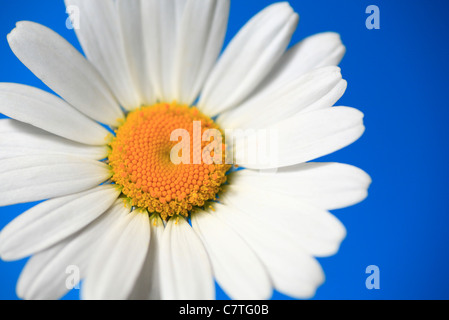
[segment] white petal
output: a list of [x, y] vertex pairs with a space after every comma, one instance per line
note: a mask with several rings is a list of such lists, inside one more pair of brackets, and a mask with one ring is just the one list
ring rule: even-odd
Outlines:
[[207, 253], [198, 237], [185, 219], [181, 217], [179, 219], [173, 218], [168, 221], [166, 228], [162, 237], [161, 250], [161, 287], [162, 299], [169, 300], [206, 300], [215, 298], [215, 288], [211, 269]]
[[150, 230], [148, 212], [134, 211], [128, 214], [123, 211], [117, 224], [107, 232], [97, 249], [96, 255], [93, 258], [88, 268], [86, 278], [83, 284], [81, 295], [83, 299], [92, 300], [118, 300], [125, 299], [130, 295], [144, 264], [150, 242]]
[[25, 21], [18, 23], [16, 28], [8, 35], [8, 43], [15, 54], [22, 62], [29, 69], [49, 87], [78, 110], [95, 120], [110, 125], [117, 126], [118, 120], [124, 116], [110, 90], [97, 70], [69, 43], [55, 32], [39, 24]]
[[18, 297], [22, 299], [35, 300], [40, 300], [51, 299], [56, 300], [63, 296], [68, 290], [64, 290], [64, 287], [60, 288], [55, 288], [51, 286], [47, 287], [38, 285], [42, 293], [36, 291], [36, 289], [32, 287], [40, 281], [39, 277], [41, 273], [45, 273], [46, 266], [50, 264], [52, 260], [57, 259], [59, 252], [63, 250], [66, 245], [73, 239], [69, 238], [64, 240], [47, 250], [40, 252], [29, 259], [21, 273], [17, 283], [16, 292]]
[[325, 67], [311, 72], [287, 82], [282, 82], [277, 86], [273, 86], [257, 95], [253, 96], [237, 108], [229, 111], [221, 115], [217, 120], [221, 127], [226, 129], [235, 128], [250, 128], [254, 129], [263, 128], [269, 125], [288, 118], [306, 109], [310, 106], [326, 96], [331, 95], [326, 100], [330, 103], [325, 107], [332, 107], [334, 103], [340, 99], [344, 91], [340, 90], [333, 90], [338, 86], [342, 86], [346, 89], [346, 81], [342, 80], [342, 76], [338, 67]]
[[33, 255], [28, 261], [20, 276], [17, 286], [17, 293], [20, 298], [31, 300], [39, 300], [58, 299], [62, 297], [77, 284], [77, 280], [83, 279], [91, 258], [96, 252], [96, 248], [104, 233], [115, 224], [123, 207], [123, 201], [118, 200], [113, 206], [96, 220], [84, 229], [46, 250]]
[[251, 187], [231, 184], [220, 197], [220, 201], [225, 204], [240, 211], [252, 219], [260, 220], [269, 225], [273, 225], [289, 235], [292, 240], [310, 254], [314, 256], [329, 256], [336, 253], [346, 235], [346, 231], [341, 222], [325, 210], [309, 204], [301, 199], [299, 199], [274, 193], [259, 189], [255, 186]]
[[103, 185], [93, 189], [80, 193], [50, 200], [39, 204], [22, 214], [5, 227], [0, 234], [0, 254], [3, 260], [18, 260], [50, 247], [80, 230], [93, 221], [110, 208], [121, 192], [115, 185]]
[[101, 74], [122, 106], [129, 110], [138, 107], [141, 101], [138, 93], [135, 89], [135, 84], [130, 72], [126, 55], [118, 11], [113, 0], [65, 0], [66, 6], [69, 7], [73, 6], [78, 8], [79, 12], [80, 23], [79, 28], [75, 28], [76, 33], [84, 52], [89, 60], [94, 64]]
[[143, 26], [144, 30], [143, 33], [144, 45], [146, 50], [148, 67], [148, 74], [150, 75], [153, 88], [157, 97], [160, 101], [171, 102], [177, 98], [173, 82], [176, 41], [178, 36], [179, 27], [187, 0], [173, 0], [167, 1], [151, 0], [141, 1], [142, 7], [142, 19], [144, 22]]
[[209, 73], [216, 61], [223, 45], [229, 14], [230, 0], [213, 0], [209, 1], [197, 0], [189, 0], [186, 5], [180, 27], [175, 54], [174, 69], [175, 75], [174, 75], [176, 98], [177, 101], [190, 105], [195, 101]]
[[192, 216], [192, 224], [194, 229], [198, 234], [202, 240], [210, 257], [215, 277], [218, 283], [229, 296], [234, 299], [268, 299], [272, 293], [272, 286], [265, 269], [261, 262], [252, 250], [240, 236], [224, 223], [217, 218], [214, 211], [210, 213], [204, 212], [195, 212]]
[[273, 69], [273, 72], [266, 78], [256, 91], [262, 91], [272, 86], [276, 86], [281, 83], [290, 81], [315, 69], [327, 66], [337, 66], [340, 62], [344, 55], [346, 50], [342, 42], [339, 34], [331, 32], [326, 32], [311, 36], [303, 40], [286, 52]]
[[90, 146], [71, 141], [57, 136], [37, 128], [21, 122], [10, 119], [2, 119], [0, 122], [0, 159], [4, 159], [30, 155], [49, 155], [49, 154], [78, 156], [95, 160], [100, 160], [106, 158], [108, 154], [108, 148], [105, 146]]
[[362, 170], [356, 167], [349, 165], [337, 163], [306, 163], [280, 169], [274, 173], [259, 171], [247, 170], [243, 170], [233, 173], [232, 178], [232, 184], [243, 188], [285, 195], [317, 206], [329, 210], [342, 208], [353, 205], [365, 199], [367, 195], [367, 190], [371, 183], [371, 178]]
[[329, 92], [313, 103], [306, 107], [299, 112], [310, 112], [332, 107], [344, 94], [347, 88], [347, 80], [340, 80], [335, 87], [332, 88]]
[[286, 2], [270, 5], [248, 22], [231, 42], [219, 60], [205, 84], [198, 107], [208, 115], [213, 116], [235, 106], [249, 95], [272, 69], [285, 50], [296, 27], [298, 20], [298, 16]]
[[[238, 139], [235, 143], [235, 160], [237, 164], [246, 168], [257, 169], [279, 168], [309, 161], [336, 151], [356, 141], [363, 133], [365, 129], [363, 123], [363, 114], [356, 109], [347, 107], [335, 107], [306, 113], [301, 113], [268, 127], [264, 132], [268, 137], [263, 139], [258, 131]], [[256, 147], [256, 152], [250, 151]], [[263, 149], [266, 145], [268, 152]]]
[[130, 295], [129, 299], [134, 300], [161, 300], [161, 288], [160, 281], [161, 283], [160, 268], [160, 257], [161, 253], [160, 248], [162, 239], [162, 235], [164, 231], [164, 225], [162, 219], [155, 213], [150, 219], [151, 236], [150, 245], [145, 263], [131, 295]]
[[142, 20], [142, 15], [141, 0], [116, 0], [123, 37], [124, 46], [130, 72], [136, 86], [136, 91], [138, 92], [142, 105], [153, 105], [156, 101], [152, 91], [149, 73], [145, 71], [148, 69], [146, 59], [145, 47], [143, 41], [143, 36], [144, 28], [146, 28], [146, 22]]
[[11, 118], [27, 123], [57, 135], [74, 141], [91, 145], [105, 145], [107, 142], [107, 138], [110, 133], [104, 128], [80, 113], [64, 101], [53, 95], [39, 89], [23, 85], [8, 83], [0, 83], [0, 112]]
[[97, 161], [76, 157], [53, 155], [47, 156], [29, 156], [0, 160], [0, 196], [0, 206], [37, 201], [55, 197], [63, 196], [74, 193], [83, 191], [93, 187], [107, 180], [111, 175], [110, 169], [103, 163]]
[[308, 254], [287, 234], [283, 230], [263, 221], [249, 217], [238, 210], [221, 204], [214, 205], [216, 210], [215, 214], [223, 221], [227, 223], [248, 243], [264, 264], [267, 269], [275, 288], [279, 291], [287, 295], [297, 298], [309, 298], [313, 296], [318, 286], [322, 284], [324, 280], [324, 275], [322, 269], [315, 259]]

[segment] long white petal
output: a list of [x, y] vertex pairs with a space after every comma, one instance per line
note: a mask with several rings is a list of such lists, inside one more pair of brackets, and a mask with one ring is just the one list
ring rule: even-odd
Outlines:
[[97, 249], [97, 251], [90, 264], [83, 285], [81, 293], [83, 299], [92, 300], [117, 300], [126, 299], [130, 295], [144, 264], [150, 242], [150, 230], [148, 212], [134, 211], [128, 214], [124, 211], [121, 215], [117, 224], [107, 232]]
[[65, 139], [24, 123], [10, 119], [2, 119], [0, 122], [0, 160], [10, 158], [31, 155], [68, 155], [81, 157], [96, 160], [100, 160], [106, 158], [109, 149], [105, 146], [91, 146], [82, 144]]
[[84, 229], [46, 250], [33, 255], [28, 261], [20, 276], [17, 285], [17, 293], [20, 298], [31, 300], [41, 300], [58, 299], [62, 297], [71, 289], [79, 285], [79, 280], [83, 279], [91, 259], [96, 252], [97, 246], [102, 237], [117, 221], [121, 210], [123, 210], [123, 202], [119, 199], [111, 208]]
[[55, 300], [63, 296], [69, 290], [64, 290], [64, 288], [52, 288], [51, 285], [49, 287], [39, 286], [42, 293], [36, 291], [33, 287], [35, 283], [39, 283], [39, 277], [41, 272], [45, 272], [45, 267], [50, 264], [53, 259], [57, 259], [58, 253], [62, 251], [67, 244], [73, 239], [71, 237], [61, 241], [54, 246], [37, 254], [30, 258], [23, 269], [17, 282], [16, 291], [18, 297], [22, 299], [35, 300], [42, 300], [46, 299], [51, 300]]
[[217, 121], [222, 127], [227, 129], [236, 128], [243, 129], [250, 128], [254, 129], [263, 128], [277, 122], [288, 118], [306, 109], [324, 97], [330, 95], [328, 99], [329, 103], [326, 107], [332, 107], [337, 100], [343, 95], [344, 90], [333, 90], [338, 86], [342, 86], [346, 89], [346, 81], [342, 80], [342, 76], [338, 67], [325, 67], [311, 72], [287, 82], [282, 82], [277, 86], [271, 87], [257, 95], [253, 96], [237, 108], [220, 115]]
[[136, 86], [136, 91], [138, 92], [142, 105], [151, 105], [156, 102], [154, 94], [152, 91], [151, 83], [147, 65], [145, 48], [143, 40], [143, 33], [146, 28], [147, 22], [142, 19], [142, 7], [141, 0], [116, 0], [123, 37], [123, 41], [130, 72]]
[[176, 46], [174, 65], [174, 78], [175, 84], [176, 100], [189, 105], [193, 103], [198, 95], [209, 73], [217, 59], [223, 45], [229, 14], [230, 0], [213, 0], [209, 1], [197, 0], [189, 0], [186, 5], [181, 23]]
[[126, 53], [125, 51], [123, 38], [118, 11], [114, 0], [65, 0], [67, 8], [76, 7], [79, 12], [80, 23], [79, 28], [75, 28], [76, 33], [84, 52], [89, 60], [94, 64], [101, 74], [122, 106], [129, 110], [136, 108], [141, 103], [139, 95], [135, 88], [135, 84], [130, 72]]
[[251, 247], [261, 260], [267, 269], [275, 288], [279, 291], [290, 296], [298, 298], [309, 298], [313, 296], [318, 286], [322, 284], [324, 280], [324, 274], [318, 262], [312, 257], [290, 237], [287, 233], [273, 225], [257, 219], [252, 218], [247, 215], [243, 214], [237, 209], [220, 204], [216, 204], [214, 214], [223, 221], [233, 228]]
[[111, 135], [107, 130], [100, 125], [86, 117], [64, 101], [53, 95], [39, 89], [28, 86], [10, 83], [0, 83], [0, 112], [11, 118], [27, 123], [59, 136], [78, 142], [93, 145], [104, 145], [108, 142], [107, 137]]
[[257, 130], [239, 139], [235, 143], [235, 162], [241, 166], [253, 169], [263, 169], [285, 167], [309, 161], [336, 151], [356, 141], [363, 133], [365, 129], [363, 123], [363, 113], [356, 109], [347, 107], [335, 107], [306, 113], [301, 113], [268, 127], [262, 136]]
[[176, 41], [178, 37], [179, 28], [187, 0], [169, 0], [165, 1], [153, 0], [142, 1], [142, 21], [144, 21], [143, 27], [144, 29], [143, 34], [144, 44], [147, 56], [148, 74], [150, 75], [152, 85], [155, 91], [156, 96], [160, 101], [171, 102], [177, 98], [174, 88], [174, 80], [173, 82]]
[[367, 190], [371, 183], [371, 178], [362, 170], [356, 167], [350, 165], [337, 163], [306, 163], [279, 169], [274, 173], [261, 171], [243, 170], [233, 173], [232, 178], [232, 186], [238, 186], [250, 190], [268, 192], [274, 195], [278, 194], [285, 195], [298, 200], [307, 202], [322, 208], [330, 210], [342, 208], [353, 205], [365, 199], [367, 195]]
[[215, 290], [211, 267], [209, 261], [208, 256], [204, 247], [200, 240], [186, 220], [181, 217], [179, 219], [175, 218], [170, 219], [167, 224], [162, 238], [161, 251], [161, 289], [162, 299], [171, 300], [203, 300], [215, 298]]
[[53, 155], [47, 156], [29, 156], [0, 160], [0, 197], [0, 206], [37, 201], [66, 195], [87, 190], [107, 180], [112, 174], [108, 166], [100, 162], [92, 160], [76, 157]]
[[338, 66], [346, 51], [345, 46], [343, 45], [339, 34], [331, 32], [326, 32], [314, 35], [304, 39], [286, 52], [273, 69], [273, 71], [258, 88], [257, 92], [265, 90], [273, 86], [288, 82], [317, 68], [321, 68], [327, 66]]
[[0, 234], [0, 254], [3, 260], [18, 260], [50, 247], [80, 230], [97, 218], [108, 209], [109, 209], [120, 194], [120, 190], [115, 185], [103, 185], [93, 189], [80, 193], [50, 200], [39, 204], [22, 214], [5, 227]]
[[213, 116], [233, 107], [246, 98], [260, 83], [273, 67], [285, 50], [297, 25], [298, 16], [287, 3], [283, 2], [270, 6], [251, 19], [234, 38], [218, 61], [206, 83], [199, 102], [198, 107], [208, 115]]
[[247, 215], [249, 218], [263, 221], [267, 224], [272, 225], [281, 229], [287, 234], [300, 246], [311, 255], [320, 257], [333, 255], [337, 252], [346, 235], [346, 230], [342, 223], [327, 211], [316, 206], [311, 205], [306, 202], [299, 199], [265, 191], [254, 188], [243, 187], [239, 185], [230, 185], [225, 192], [220, 198], [221, 203], [236, 209]]
[[202, 240], [210, 257], [215, 277], [218, 283], [229, 296], [234, 299], [268, 299], [272, 293], [272, 285], [264, 267], [261, 262], [252, 250], [240, 236], [224, 223], [217, 218], [214, 211], [210, 213], [204, 212], [195, 212], [192, 216], [192, 224], [194, 229], [198, 234]]
[[55, 32], [44, 26], [32, 22], [24, 21], [18, 23], [16, 28], [8, 36], [8, 43], [15, 54], [22, 62], [29, 69], [49, 87], [69, 103], [81, 112], [95, 120], [113, 126], [117, 126], [118, 120], [124, 116], [110, 90], [97, 70], [69, 43]]
[[150, 245], [146, 259], [140, 275], [130, 296], [129, 299], [134, 300], [161, 300], [161, 287], [160, 264], [161, 249], [160, 249], [164, 227], [162, 219], [155, 213], [150, 219], [151, 236]]

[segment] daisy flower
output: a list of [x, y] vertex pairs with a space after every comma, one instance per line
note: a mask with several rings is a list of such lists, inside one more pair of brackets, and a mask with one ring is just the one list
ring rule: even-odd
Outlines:
[[[344, 93], [346, 85], [337, 66], [346, 51], [338, 34], [332, 33], [316, 34], [287, 49], [299, 18], [287, 2], [272, 4], [252, 18], [236, 35], [220, 56], [226, 32], [230, 0], [66, 0], [67, 9], [74, 12], [73, 23], [85, 57], [51, 29], [32, 22], [20, 22], [8, 36], [9, 45], [17, 58], [59, 96], [22, 84], [0, 83], [0, 112], [9, 117], [0, 121], [0, 206], [44, 200], [12, 221], [0, 234], [0, 257], [9, 261], [30, 257], [18, 281], [17, 295], [26, 299], [57, 299], [69, 292], [67, 269], [73, 267], [80, 272], [82, 299], [215, 299], [215, 281], [233, 299], [268, 299], [274, 289], [296, 298], [311, 298], [324, 280], [323, 271], [315, 258], [336, 254], [346, 233], [345, 228], [328, 210], [350, 206], [364, 199], [371, 181], [368, 175], [358, 168], [345, 164], [308, 162], [351, 144], [364, 133], [363, 114], [356, 109], [334, 105]], [[258, 163], [247, 161], [238, 152], [253, 140], [245, 138], [230, 148], [236, 152], [232, 165], [226, 161], [174, 164], [171, 157], [178, 140], [171, 139], [171, 134], [178, 129], [193, 135], [211, 130], [224, 134], [224, 140], [217, 144], [219, 149], [230, 150], [226, 129], [272, 130], [277, 136], [276, 162]], [[186, 144], [194, 152], [210, 151], [206, 142]], [[214, 160], [227, 160], [213, 150]]]

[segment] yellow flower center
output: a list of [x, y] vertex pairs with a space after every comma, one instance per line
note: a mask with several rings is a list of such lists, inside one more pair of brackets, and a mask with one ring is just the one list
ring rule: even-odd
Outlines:
[[[216, 161], [218, 156], [211, 150], [211, 157], [215, 157], [213, 163], [203, 161], [202, 156], [199, 162], [194, 160], [194, 154], [200, 149], [201, 153], [210, 151], [210, 141], [202, 141], [203, 134], [208, 130], [215, 129], [222, 132], [215, 122], [196, 109], [183, 105], [162, 103], [139, 109], [128, 114], [126, 120], [116, 131], [116, 135], [110, 144], [111, 149], [108, 158], [113, 173], [112, 180], [120, 187], [125, 198], [131, 206], [146, 209], [151, 213], [156, 211], [165, 220], [174, 215], [188, 216], [189, 212], [196, 207], [203, 207], [208, 200], [214, 200], [222, 185], [226, 180], [226, 173], [232, 166], [225, 164], [225, 140], [220, 141], [222, 152], [220, 161]], [[172, 133], [179, 129], [189, 133], [189, 148], [180, 150], [178, 156], [183, 156], [184, 150], [191, 150], [188, 163], [182, 162], [177, 164], [173, 162], [171, 156], [173, 148], [181, 142], [172, 140]], [[194, 136], [194, 123], [200, 123], [201, 133], [199, 142]]]

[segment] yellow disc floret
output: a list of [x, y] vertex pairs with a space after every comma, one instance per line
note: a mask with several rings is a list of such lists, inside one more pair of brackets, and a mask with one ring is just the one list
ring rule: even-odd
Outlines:
[[[201, 151], [208, 150], [209, 141], [194, 141], [194, 123], [201, 123], [201, 136], [208, 129], [220, 129], [212, 120], [194, 108], [183, 105], [162, 103], [147, 107], [143, 107], [130, 113], [123, 124], [116, 131], [116, 136], [110, 144], [111, 149], [108, 159], [113, 172], [112, 180], [121, 188], [125, 198], [131, 206], [146, 209], [150, 212], [157, 212], [165, 220], [174, 215], [188, 216], [189, 212], [196, 207], [201, 207], [209, 200], [214, 200], [222, 185], [226, 180], [226, 172], [230, 169], [230, 165], [225, 164], [225, 152], [221, 155], [221, 159], [213, 163], [195, 162], [193, 158], [193, 150], [197, 150], [201, 144]], [[171, 136], [174, 131], [180, 129], [189, 133], [191, 154], [189, 163], [183, 162], [176, 165], [171, 159], [171, 151], [178, 141], [171, 141]], [[225, 150], [225, 142], [223, 138], [221, 148]]]

